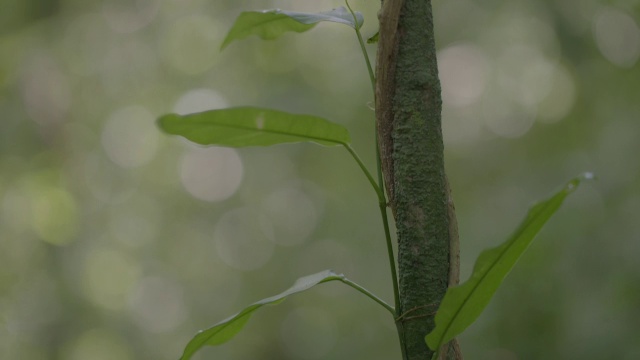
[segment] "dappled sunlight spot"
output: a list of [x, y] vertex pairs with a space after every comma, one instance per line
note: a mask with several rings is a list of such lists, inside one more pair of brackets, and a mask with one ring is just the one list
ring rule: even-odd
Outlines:
[[263, 228], [269, 226], [257, 211], [247, 208], [239, 208], [226, 213], [219, 219], [214, 232], [214, 239], [217, 252], [222, 261], [228, 265], [236, 269], [245, 271], [254, 270], [261, 268], [271, 259], [274, 249], [273, 243], [267, 239]]
[[160, 4], [160, 0], [144, 0], [122, 1], [116, 2], [107, 0], [102, 3], [102, 14], [113, 31], [121, 33], [129, 33], [134, 32], [148, 25], [156, 16]]
[[439, 73], [442, 84], [442, 93], [443, 103], [451, 106], [460, 107], [466, 106], [474, 103], [478, 101], [482, 95], [485, 89], [489, 70], [489, 62], [481, 48], [471, 44], [457, 44], [439, 51], [438, 55]]
[[180, 166], [180, 173], [181, 181], [186, 190], [193, 196], [198, 199], [212, 202], [225, 200], [235, 194], [241, 183], [244, 171], [242, 161], [236, 150], [228, 148], [214, 147], [208, 148], [195, 148], [183, 157]]
[[545, 56], [539, 48], [522, 44], [520, 44], [507, 48], [497, 60], [496, 68], [497, 70], [497, 82], [504, 95], [509, 97], [514, 101], [523, 106], [536, 106], [551, 90], [556, 61], [552, 61]]
[[79, 212], [76, 202], [70, 193], [62, 189], [54, 187], [42, 187], [30, 193], [31, 200], [32, 226], [34, 230], [43, 241], [56, 245], [65, 245], [75, 240], [75, 236], [77, 232]]
[[571, 73], [562, 65], [558, 65], [555, 69], [552, 82], [552, 86], [547, 96], [542, 101], [539, 106], [538, 116], [537, 120], [544, 123], [554, 123], [566, 117], [572, 109], [575, 103], [577, 95], [577, 91], [575, 81]]
[[83, 278], [83, 289], [85, 294], [94, 304], [110, 310], [123, 310], [126, 306], [129, 295], [134, 285], [138, 280], [141, 272], [138, 265], [124, 254], [114, 250], [106, 249], [96, 249], [89, 252], [86, 256], [84, 261]]
[[640, 29], [632, 16], [620, 10], [610, 7], [605, 7], [600, 10], [593, 19], [593, 34], [598, 48], [605, 58], [615, 65], [626, 68], [631, 68], [636, 64], [640, 56]]
[[83, 333], [75, 339], [65, 344], [61, 352], [61, 358], [68, 360], [112, 360], [116, 359], [121, 360], [133, 360], [134, 356], [132, 351], [121, 336], [116, 333], [106, 329], [94, 328]]
[[147, 163], [153, 159], [156, 153], [158, 140], [158, 132], [154, 124], [154, 119], [151, 113], [143, 107], [139, 106], [132, 106], [118, 110], [112, 114], [106, 122], [101, 135], [102, 146], [111, 160], [118, 165], [125, 168], [132, 168], [141, 166]]
[[148, 277], [142, 279], [137, 285], [135, 289], [132, 293], [129, 300], [129, 309], [136, 324], [145, 330], [156, 333], [167, 332], [174, 329], [185, 321], [187, 317], [187, 309], [185, 304], [181, 287], [176, 283], [167, 279], [156, 277]]
[[305, 192], [298, 188], [292, 187], [286, 187], [271, 193], [265, 200], [262, 205], [262, 210], [272, 225], [273, 233], [272, 239], [276, 244], [286, 246], [298, 245], [306, 242], [313, 231], [316, 227], [319, 220], [319, 212], [313, 200]]
[[200, 74], [208, 70], [216, 63], [219, 56], [219, 47], [225, 30], [209, 16], [203, 15], [193, 15], [180, 18], [173, 23], [166, 31], [164, 35], [160, 40], [160, 45], [161, 54], [166, 62], [178, 70], [191, 75]]
[[28, 60], [24, 70], [24, 75], [22, 79], [22, 96], [25, 106], [26, 111], [33, 121], [41, 125], [45, 125], [53, 123], [58, 123], [66, 120], [71, 103], [72, 96], [68, 77], [63, 73], [50, 54], [43, 50], [35, 52], [33, 56]]
[[187, 92], [180, 97], [173, 108], [173, 112], [182, 115], [216, 109], [221, 109], [229, 106], [228, 101], [218, 92], [214, 90], [205, 88], [198, 89], [194, 89]]
[[290, 311], [283, 321], [281, 326], [280, 337], [284, 345], [285, 349], [291, 358], [300, 359], [324, 359], [329, 358], [328, 354], [333, 350], [337, 342], [338, 327], [333, 317], [324, 309], [313, 307], [297, 307]]

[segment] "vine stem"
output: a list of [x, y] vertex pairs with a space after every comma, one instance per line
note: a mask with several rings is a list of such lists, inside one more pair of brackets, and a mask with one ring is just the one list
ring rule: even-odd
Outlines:
[[[376, 126], [375, 137], [375, 143], [376, 163], [377, 177], [378, 183], [375, 185], [371, 175], [361, 162], [353, 150], [347, 147], [361, 167], [376, 190], [378, 196], [381, 215], [384, 228], [387, 248], [392, 278], [396, 312], [400, 309], [400, 302], [396, 266], [389, 226], [387, 211], [387, 200], [384, 192], [384, 188], [379, 147], [378, 144], [377, 127]], [[365, 45], [364, 41], [360, 32], [356, 15], [347, 0], [345, 0], [346, 5], [353, 17], [355, 25], [355, 30], [368, 71], [374, 97], [375, 97], [375, 77]], [[397, 312], [396, 316], [400, 315]]]

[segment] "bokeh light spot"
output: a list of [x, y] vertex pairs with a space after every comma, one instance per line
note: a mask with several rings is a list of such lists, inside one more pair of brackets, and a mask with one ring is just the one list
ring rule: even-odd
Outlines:
[[243, 166], [241, 158], [235, 150], [228, 148], [212, 147], [210, 148], [195, 148], [183, 157], [180, 166], [181, 181], [183, 185], [190, 194], [196, 198], [203, 200], [212, 202], [225, 200], [232, 196], [238, 189], [241, 183], [243, 175]]
[[23, 97], [27, 113], [38, 124], [43, 125], [54, 123], [58, 123], [66, 120], [67, 114], [71, 104], [71, 91], [68, 79], [48, 53], [42, 51], [32, 58], [28, 63], [25, 70], [25, 75], [23, 79]]
[[303, 243], [308, 240], [309, 236], [317, 226], [319, 215], [313, 200], [301, 190], [296, 188], [283, 188], [269, 195], [263, 204], [262, 208], [266, 215], [271, 221], [274, 233], [273, 240], [276, 244], [287, 246], [298, 245]]
[[83, 284], [85, 293], [92, 302], [98, 305], [111, 310], [122, 310], [126, 305], [128, 297], [133, 286], [138, 280], [140, 276], [140, 270], [138, 265], [121, 253], [110, 249], [95, 249], [86, 256], [83, 274]]
[[32, 198], [32, 208], [33, 220], [32, 224], [33, 228], [40, 238], [49, 243], [57, 245], [65, 245], [73, 241], [77, 232], [78, 222], [78, 211], [76, 203], [72, 196], [67, 191], [53, 187], [46, 187], [37, 190], [31, 194]]
[[123, 202], [132, 196], [136, 190], [135, 183], [132, 179], [131, 172], [123, 170], [112, 162], [101, 152], [88, 152], [84, 153], [84, 159], [82, 160], [81, 169], [84, 179], [84, 184], [95, 198], [101, 202], [113, 204]]
[[199, 89], [194, 89], [187, 92], [179, 98], [173, 110], [176, 114], [185, 115], [191, 113], [200, 112], [208, 110], [225, 108], [229, 106], [227, 101], [221, 94], [214, 90], [203, 88]]
[[159, 0], [128, 0], [124, 1], [104, 0], [102, 8], [102, 14], [113, 31], [121, 33], [130, 33], [138, 30], [144, 27], [150, 23], [156, 15], [159, 5]]
[[634, 19], [628, 14], [613, 8], [604, 8], [594, 17], [593, 29], [595, 41], [599, 49], [605, 58], [615, 65], [626, 68], [630, 68], [634, 66], [640, 56], [640, 29]]
[[165, 332], [172, 330], [182, 323], [187, 318], [187, 310], [184, 302], [182, 290], [178, 284], [166, 279], [155, 277], [143, 278], [136, 287], [131, 296], [129, 303], [129, 308], [132, 314], [134, 320], [139, 326], [147, 331], [158, 333]]
[[138, 194], [122, 204], [114, 205], [109, 214], [108, 223], [110, 232], [116, 240], [123, 244], [133, 247], [138, 247], [146, 245], [157, 239], [162, 212], [156, 200]]
[[547, 95], [540, 104], [538, 114], [538, 121], [545, 123], [553, 123], [562, 119], [568, 115], [575, 103], [577, 95], [575, 80], [569, 71], [563, 65], [558, 65], [555, 69], [552, 82], [552, 87]]
[[151, 113], [143, 107], [139, 106], [131, 106], [117, 111], [112, 114], [107, 121], [103, 129], [101, 138], [103, 147], [111, 160], [118, 165], [125, 168], [130, 168], [142, 166], [152, 160], [156, 153], [158, 138], [158, 131], [154, 124], [154, 119]]
[[103, 69], [105, 60], [108, 54], [111, 50], [113, 41], [106, 35], [110, 32], [109, 28], [105, 23], [105, 19], [98, 14], [94, 13], [86, 13], [73, 18], [68, 21], [64, 34], [61, 53], [64, 58], [66, 68], [70, 73], [83, 76], [87, 76], [95, 73]]
[[443, 103], [459, 107], [470, 105], [477, 101], [482, 95], [485, 89], [489, 68], [487, 59], [481, 49], [476, 46], [469, 44], [457, 44], [441, 50], [438, 54], [439, 73], [442, 84], [442, 91]]
[[499, 58], [497, 66], [498, 74], [498, 83], [505, 96], [509, 97], [514, 101], [523, 106], [536, 106], [549, 92], [552, 85], [552, 77], [554, 72], [555, 66], [538, 48], [531, 46], [520, 44], [508, 48]]
[[507, 138], [517, 138], [527, 133], [534, 123], [536, 116], [536, 108], [527, 108], [513, 102], [508, 99], [493, 96], [483, 101], [482, 113], [485, 125], [491, 132], [499, 136]]
[[1, 213], [0, 214], [0, 222], [5, 230], [11, 230], [17, 233], [22, 231], [30, 227], [30, 203], [28, 195], [24, 190], [13, 188], [9, 188], [4, 192], [0, 206]]
[[132, 360], [133, 356], [131, 350], [122, 338], [113, 332], [105, 329], [100, 329], [96, 328], [87, 331], [83, 333], [71, 343], [67, 344], [64, 350], [61, 358], [72, 360], [112, 360], [116, 359], [121, 360]]
[[257, 211], [246, 208], [239, 208], [226, 213], [221, 217], [216, 225], [214, 233], [214, 239], [218, 254], [222, 261], [233, 268], [246, 271], [259, 269], [267, 263], [272, 256], [274, 249], [274, 244], [267, 239], [267, 235], [263, 229], [268, 226]]

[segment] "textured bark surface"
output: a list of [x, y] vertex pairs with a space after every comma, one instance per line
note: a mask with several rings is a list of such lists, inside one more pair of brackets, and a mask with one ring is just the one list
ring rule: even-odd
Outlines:
[[[420, 360], [430, 359], [432, 353], [425, 343], [425, 336], [433, 329], [435, 312], [449, 284], [455, 284], [458, 280], [458, 247], [455, 214], [444, 170], [443, 145], [441, 127], [441, 99], [436, 57], [431, 4], [430, 0], [384, 0], [379, 14], [380, 28], [376, 70], [376, 106], [378, 137], [386, 189], [397, 226], [400, 300], [397, 324], [404, 343], [403, 352], [405, 359]], [[456, 342], [452, 341], [444, 352], [444, 359], [462, 359]]]

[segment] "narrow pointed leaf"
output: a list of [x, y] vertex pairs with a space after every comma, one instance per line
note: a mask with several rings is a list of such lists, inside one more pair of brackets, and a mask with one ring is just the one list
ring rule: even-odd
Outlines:
[[216, 346], [224, 343], [228, 341], [241, 331], [253, 313], [265, 305], [275, 305], [280, 303], [285, 300], [288, 296], [305, 291], [319, 284], [330, 281], [339, 280], [345, 280], [344, 275], [334, 273], [329, 270], [304, 277], [297, 280], [292, 287], [277, 295], [259, 301], [245, 308], [238, 313], [218, 323], [212, 327], [205, 330], [201, 331], [192, 338], [185, 348], [180, 360], [188, 360], [200, 349], [204, 346]]
[[158, 126], [167, 133], [182, 136], [193, 142], [204, 145], [216, 145], [234, 147], [259, 146], [266, 146], [285, 143], [312, 142], [328, 146], [344, 145], [350, 143], [350, 137], [347, 129], [342, 126], [319, 117], [308, 115], [293, 114], [276, 110], [250, 107], [237, 107], [184, 115], [170, 114], [158, 118]]
[[257, 36], [264, 40], [270, 40], [275, 39], [287, 32], [295, 32], [299, 33], [307, 31], [314, 27], [318, 22], [325, 21], [334, 22], [347, 25], [353, 28], [360, 28], [365, 20], [360, 12], [356, 12], [357, 24], [354, 20], [350, 12], [344, 7], [340, 7], [328, 11], [316, 13], [310, 13], [286, 11], [278, 9], [261, 11], [242, 12], [239, 16], [227, 35], [220, 48], [223, 49], [233, 41], [243, 39], [252, 35]]
[[479, 255], [472, 274], [464, 284], [455, 287], [449, 288], [442, 301], [435, 318], [436, 326], [433, 331], [426, 336], [426, 341], [431, 350], [436, 350], [462, 332], [478, 318], [504, 279], [544, 225], [559, 208], [567, 196], [575, 190], [582, 180], [592, 179], [593, 175], [588, 172], [568, 182], [561, 190], [549, 198], [531, 207], [525, 219], [507, 241], [498, 247], [486, 250]]

